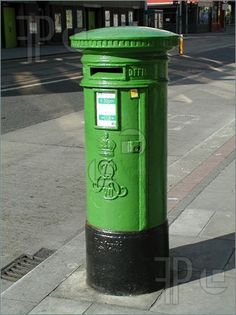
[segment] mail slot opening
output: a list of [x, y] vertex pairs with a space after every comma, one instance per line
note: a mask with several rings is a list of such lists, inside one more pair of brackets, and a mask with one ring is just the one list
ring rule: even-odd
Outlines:
[[91, 68], [90, 71], [91, 75], [94, 75], [100, 73], [123, 73], [123, 68], [121, 67], [112, 67], [108, 68], [110, 67], [105, 68], [101, 67], [97, 67], [95, 68]]

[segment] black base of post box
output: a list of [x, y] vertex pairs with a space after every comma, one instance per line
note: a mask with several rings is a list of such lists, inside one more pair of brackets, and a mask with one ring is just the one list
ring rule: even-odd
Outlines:
[[106, 230], [100, 230], [86, 223], [86, 240], [87, 262], [87, 284], [92, 287], [105, 294], [120, 295], [135, 295], [153, 292], [162, 288], [167, 284], [169, 272], [169, 262], [168, 223], [167, 222], [157, 227], [148, 230], [136, 232], [110, 232]]

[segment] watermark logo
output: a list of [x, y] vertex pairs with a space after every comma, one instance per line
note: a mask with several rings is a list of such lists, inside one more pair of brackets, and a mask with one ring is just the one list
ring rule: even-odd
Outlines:
[[[55, 27], [55, 21], [51, 17], [47, 16], [38, 16], [20, 15], [16, 18], [22, 25], [25, 24], [26, 26], [26, 34], [17, 36], [17, 40], [26, 45], [27, 51], [27, 63], [36, 62], [40, 62], [41, 58], [41, 48], [43, 44], [47, 44], [48, 42], [52, 41], [55, 36], [60, 36], [61, 39], [60, 42], [66, 49], [72, 52], [75, 50], [69, 46], [69, 36], [70, 30], [66, 27], [63, 31], [61, 28], [60, 34], [57, 33], [57, 29]], [[78, 33], [81, 29], [74, 28], [72, 33]], [[22, 32], [21, 28], [19, 32]]]
[[[181, 297], [186, 295], [186, 290], [197, 290], [199, 295], [203, 294], [216, 295], [222, 294], [227, 288], [224, 270], [212, 269], [214, 270], [208, 271], [205, 269], [199, 270], [193, 267], [193, 263], [189, 258], [185, 257], [170, 257], [166, 258], [154, 258], [160, 268], [161, 267], [165, 269], [165, 276], [162, 278], [156, 278], [156, 281], [165, 284], [165, 289], [159, 299], [159, 303], [169, 305], [169, 304], [174, 305], [180, 304], [182, 302]], [[184, 285], [183, 290], [180, 286]], [[195, 282], [191, 285], [190, 282]]]

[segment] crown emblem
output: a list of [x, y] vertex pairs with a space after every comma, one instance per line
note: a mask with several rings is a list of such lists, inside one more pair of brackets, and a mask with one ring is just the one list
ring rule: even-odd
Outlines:
[[116, 145], [114, 141], [109, 139], [109, 134], [106, 132], [102, 138], [100, 142], [100, 155], [110, 158], [114, 156], [114, 151], [116, 147]]

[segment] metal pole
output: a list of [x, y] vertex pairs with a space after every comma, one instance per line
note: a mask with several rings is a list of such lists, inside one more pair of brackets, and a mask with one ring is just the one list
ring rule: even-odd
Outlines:
[[226, 8], [227, 4], [227, 1], [224, 1], [222, 5], [222, 9], [224, 16], [224, 30], [226, 33], [226, 12], [227, 6]]
[[185, 20], [185, 33], [187, 36], [188, 32], [188, 4], [187, 0], [186, 1], [186, 5]]
[[148, 8], [146, 0], [144, 3], [144, 24], [145, 26], [149, 26], [148, 23]]
[[180, 2], [179, 11], [180, 9], [179, 16], [179, 34], [182, 34], [182, 0]]
[[177, 2], [176, 9], [176, 33], [180, 32], [179, 31], [179, 7]]

